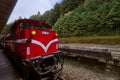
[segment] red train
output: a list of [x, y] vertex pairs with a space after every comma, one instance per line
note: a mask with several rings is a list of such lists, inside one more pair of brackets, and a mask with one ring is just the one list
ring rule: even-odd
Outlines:
[[17, 20], [11, 27], [11, 33], [5, 36], [4, 39], [4, 47], [6, 52], [9, 53], [9, 54], [11, 58], [15, 63], [18, 67], [22, 65], [22, 68], [20, 68], [23, 74], [25, 74], [24, 76], [25, 80], [29, 79], [28, 80], [32, 79], [31, 76], [36, 74], [39, 75], [40, 78], [49, 77], [53, 79], [56, 79], [61, 72], [63, 68], [63, 61], [62, 52], [58, 50], [58, 34], [56, 31], [52, 30], [51, 31], [51, 26], [47, 24], [42, 21], [38, 20], [24, 19], [20, 19], [22, 20]]

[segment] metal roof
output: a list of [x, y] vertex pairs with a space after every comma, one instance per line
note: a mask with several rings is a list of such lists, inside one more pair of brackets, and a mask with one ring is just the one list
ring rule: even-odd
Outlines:
[[10, 14], [11, 14], [14, 7], [18, 0], [0, 0], [0, 34], [3, 28], [7, 22], [10, 16]]

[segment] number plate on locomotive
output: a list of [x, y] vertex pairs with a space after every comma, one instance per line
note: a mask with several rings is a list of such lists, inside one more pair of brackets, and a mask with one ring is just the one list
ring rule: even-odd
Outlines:
[[48, 32], [44, 32], [46, 31], [42, 32], [42, 34], [47, 35], [50, 33]]

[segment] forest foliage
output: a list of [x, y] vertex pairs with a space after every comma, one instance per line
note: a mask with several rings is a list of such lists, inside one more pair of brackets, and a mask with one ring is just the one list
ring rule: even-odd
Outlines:
[[61, 37], [78, 36], [107, 36], [112, 35], [112, 36], [116, 35], [120, 35], [120, 0], [85, 0], [83, 4], [78, 6], [77, 8], [64, 14], [64, 16], [59, 18], [55, 24], [53, 28], [54, 29], [58, 31]]
[[56, 3], [52, 9], [47, 11], [43, 14], [41, 16], [40, 12], [29, 17], [31, 19], [39, 20], [43, 20], [45, 22], [49, 24], [53, 27], [53, 29], [58, 31], [60, 37], [64, 37], [79, 36], [108, 36], [120, 35], [120, 0], [62, 0], [62, 2], [58, 3]]

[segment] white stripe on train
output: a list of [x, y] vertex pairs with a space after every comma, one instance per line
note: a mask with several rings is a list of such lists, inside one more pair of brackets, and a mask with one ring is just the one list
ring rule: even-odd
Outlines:
[[53, 44], [53, 43], [58, 41], [58, 39], [54, 39], [50, 41], [46, 46], [42, 43], [36, 40], [32, 40], [31, 44], [32, 43], [38, 45], [43, 48], [43, 49], [46, 53], [51, 44]]
[[[35, 44], [43, 48], [43, 49], [46, 53], [47, 51], [51, 44], [52, 44], [58, 41], [58, 39], [54, 39], [49, 42], [48, 43], [46, 46], [41, 42], [36, 40], [33, 40], [33, 38], [31, 43]], [[17, 38], [16, 43], [26, 43], [26, 40], [28, 39], [18, 39]], [[29, 52], [30, 49], [27, 48], [27, 52]], [[10, 41], [6, 41], [8, 42], [12, 42], [12, 40], [8, 40]], [[56, 48], [58, 48], [58, 45], [56, 45]]]

